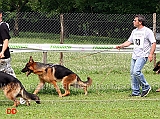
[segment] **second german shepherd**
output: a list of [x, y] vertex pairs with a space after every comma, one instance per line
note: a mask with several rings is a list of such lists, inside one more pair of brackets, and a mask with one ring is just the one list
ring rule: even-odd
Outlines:
[[[155, 72], [157, 73], [155, 74], [159, 74], [160, 72], [160, 61], [158, 61], [155, 66], [153, 70]], [[160, 92], [160, 88], [156, 90], [156, 92]]]
[[[91, 85], [92, 83], [92, 79], [89, 77], [86, 78], [89, 80], [85, 81], [85, 82], [80, 79], [78, 75], [73, 72], [69, 69], [61, 65], [47, 64], [42, 63], [38, 62], [34, 62], [34, 61], [31, 55], [29, 61], [26, 65], [22, 70], [23, 73], [27, 72], [26, 73], [27, 76], [32, 73], [37, 74], [39, 77], [40, 82], [36, 89], [35, 90], [33, 94], [37, 94], [47, 81], [47, 83], [49, 83], [53, 84], [60, 97], [66, 96], [70, 94], [70, 89], [69, 91], [70, 86], [73, 86], [77, 88], [83, 88], [86, 96], [87, 94], [87, 87]], [[66, 93], [62, 94], [57, 84], [57, 81], [61, 81], [63, 85], [65, 92]]]
[[155, 66], [153, 70], [154, 71], [158, 74], [160, 73], [160, 61], [158, 61]]
[[32, 94], [26, 91], [21, 82], [16, 78], [11, 75], [8, 74], [1, 71], [0, 72], [0, 87], [4, 92], [5, 96], [9, 99], [14, 101], [14, 105], [13, 106], [15, 107], [19, 105], [21, 103], [15, 98], [20, 97], [21, 97], [26, 100], [26, 103], [29, 107], [30, 103], [30, 100], [35, 100], [36, 102], [36, 103], [40, 104], [40, 100], [38, 96], [34, 94]]

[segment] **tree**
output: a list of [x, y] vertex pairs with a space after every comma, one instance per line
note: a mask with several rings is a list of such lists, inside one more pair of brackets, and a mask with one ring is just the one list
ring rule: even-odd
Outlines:
[[42, 12], [67, 13], [95, 13], [114, 14], [112, 13], [121, 14], [140, 13], [142, 14], [147, 13], [154, 13], [152, 12], [160, 13], [160, 1], [158, 0], [151, 1], [149, 0], [138, 0], [140, 1], [134, 0], [130, 1], [130, 0], [88, 0], [0, 0], [0, 8], [6, 11], [8, 11], [13, 12], [13, 11], [17, 12], [36, 11]]
[[18, 24], [19, 13], [20, 13], [28, 2], [28, 0], [1, 0], [1, 1], [3, 5], [1, 9], [3, 9], [5, 11], [10, 11], [14, 12], [12, 11], [16, 12], [15, 21], [14, 29], [13, 32], [15, 36], [18, 36], [19, 35]]
[[23, 7], [27, 4], [28, 0], [9, 0], [10, 2], [10, 6], [14, 9], [15, 9], [16, 12], [15, 23], [13, 32], [15, 36], [18, 36], [19, 34], [18, 26], [19, 14], [21, 10], [22, 12]]

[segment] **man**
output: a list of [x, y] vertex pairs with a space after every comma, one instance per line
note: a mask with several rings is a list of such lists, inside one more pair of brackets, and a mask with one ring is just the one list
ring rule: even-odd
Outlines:
[[[137, 28], [133, 30], [128, 40], [115, 48], [119, 49], [130, 46], [133, 42], [134, 46], [133, 53], [132, 52], [131, 67], [130, 71], [131, 79], [131, 84], [132, 92], [131, 96], [140, 96], [141, 94], [141, 97], [147, 96], [147, 95], [151, 89], [151, 87], [146, 80], [142, 72], [142, 68], [143, 68], [147, 61], [148, 60], [151, 62], [153, 59], [153, 55], [156, 48], [156, 41], [153, 33], [151, 29], [147, 28], [145, 25], [145, 17], [142, 15], [136, 15], [134, 19], [133, 24], [133, 25]], [[140, 85], [142, 88], [142, 94], [140, 91]]]
[[[2, 71], [11, 75], [15, 77], [16, 77], [16, 76], [13, 69], [12, 68], [10, 62], [11, 62], [10, 55], [9, 46], [8, 48], [9, 39], [11, 38], [9, 34], [9, 25], [7, 23], [3, 22], [2, 21], [2, 12], [0, 9], [0, 71]], [[20, 98], [20, 102], [23, 102], [20, 104], [24, 104], [26, 101], [22, 98]]]
[[2, 11], [0, 11], [0, 71], [2, 71], [14, 76], [15, 78], [16, 76], [13, 69], [12, 68], [10, 62], [11, 62], [10, 55], [9, 46], [8, 48], [9, 39], [11, 38], [9, 34], [9, 27], [8, 29], [9, 25], [7, 23], [3, 22], [2, 21]]

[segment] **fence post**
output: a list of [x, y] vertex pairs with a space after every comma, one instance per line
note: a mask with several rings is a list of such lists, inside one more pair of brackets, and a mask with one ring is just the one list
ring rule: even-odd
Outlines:
[[[156, 36], [156, 13], [153, 13], [153, 31], [155, 38]], [[153, 58], [154, 56], [153, 62], [154, 60], [154, 68], [156, 64], [156, 53], [154, 53]]]
[[43, 54], [43, 60], [42, 58], [43, 62], [43, 63], [47, 63], [47, 51], [44, 51]]
[[[60, 35], [60, 44], [63, 44], [64, 38], [64, 23], [63, 14], [61, 14], [60, 17], [61, 30]], [[63, 52], [60, 52], [60, 65], [63, 65]]]

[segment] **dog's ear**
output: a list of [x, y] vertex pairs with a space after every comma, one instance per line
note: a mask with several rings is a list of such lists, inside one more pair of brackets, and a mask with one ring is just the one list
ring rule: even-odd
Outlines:
[[33, 64], [34, 61], [31, 55], [29, 61], [30, 62], [32, 62]]

